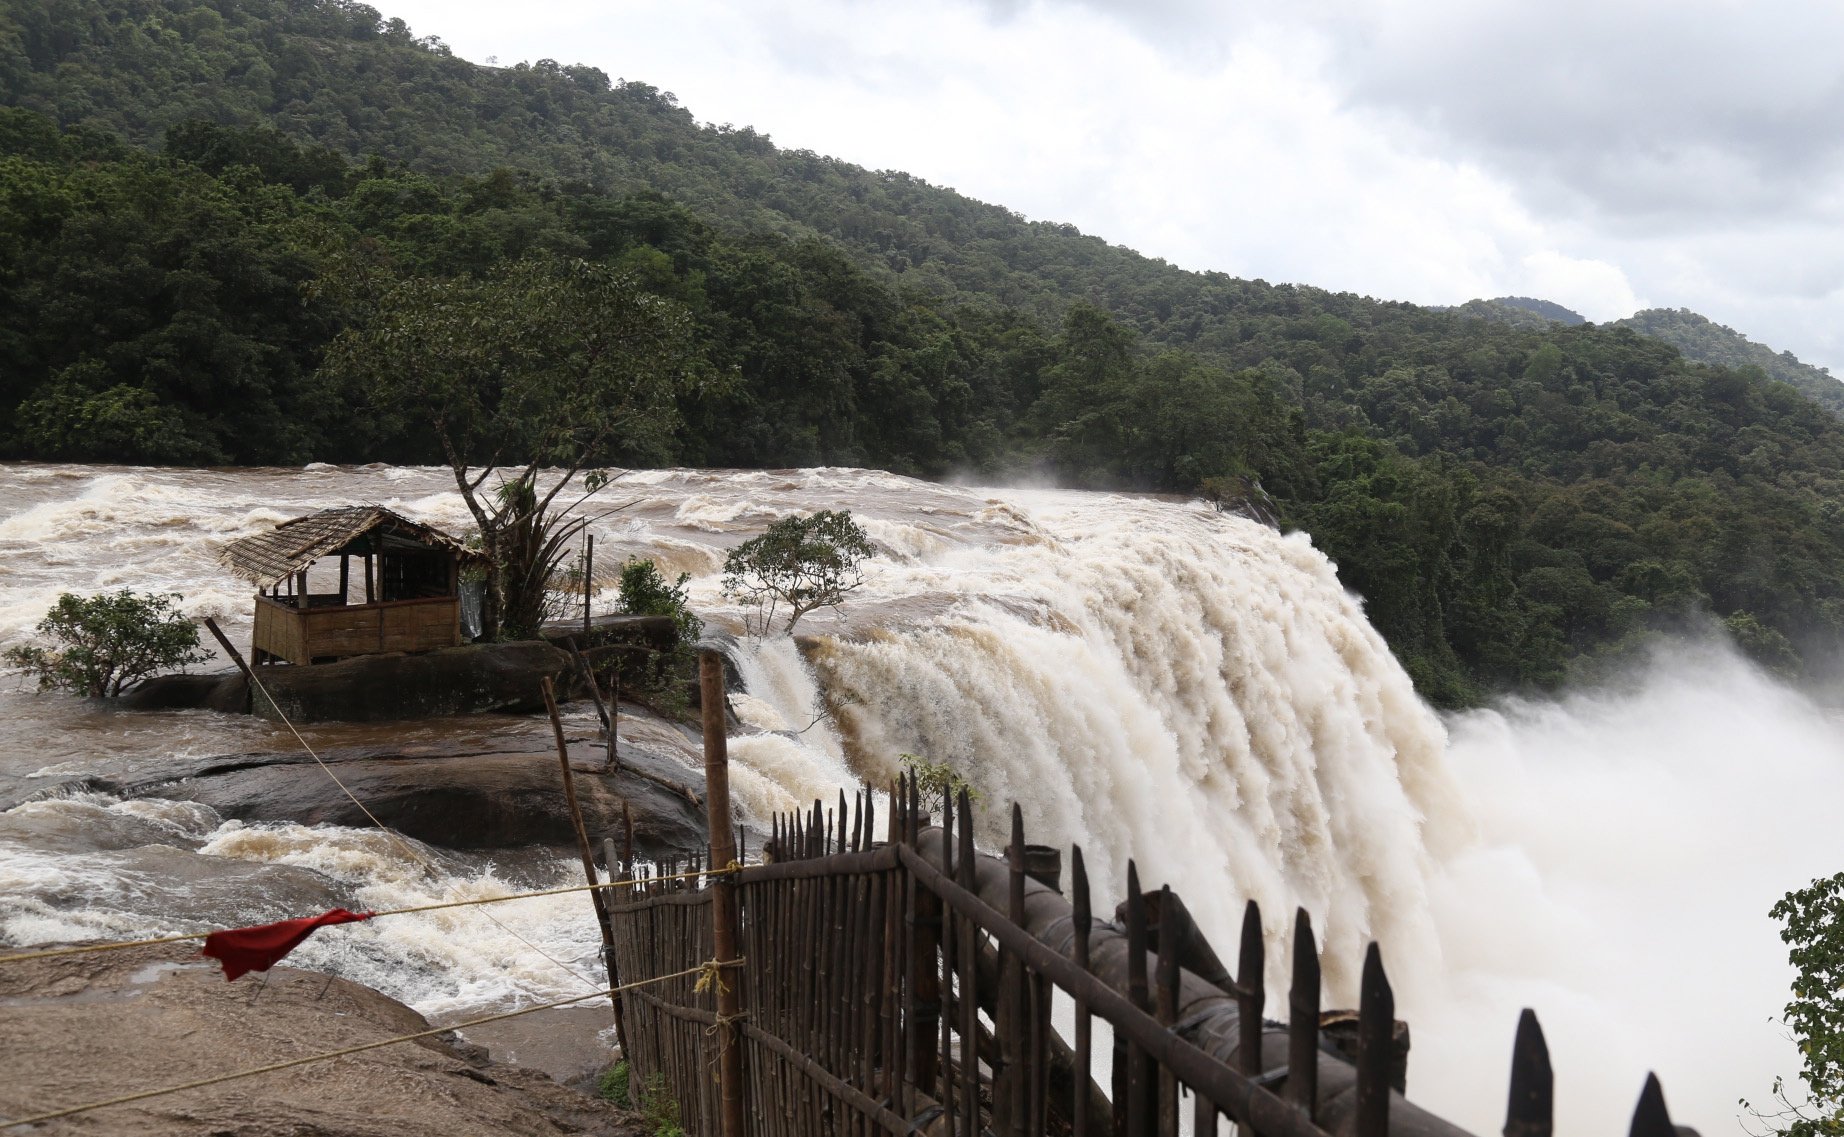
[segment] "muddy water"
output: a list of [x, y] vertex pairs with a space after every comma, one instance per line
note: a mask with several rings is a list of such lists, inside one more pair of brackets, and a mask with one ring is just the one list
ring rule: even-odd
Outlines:
[[[566, 882], [575, 868], [545, 852], [471, 856], [405, 846], [397, 836], [331, 827], [243, 825], [195, 804], [117, 800], [90, 792], [28, 801], [85, 774], [154, 773], [185, 758], [293, 747], [293, 736], [266, 721], [201, 711], [130, 713], [99, 703], [37, 692], [12, 675], [0, 679], [0, 803], [24, 803], [0, 813], [0, 942], [12, 944], [152, 935], [271, 920], [331, 906], [392, 907]], [[209, 470], [0, 464], [0, 646], [24, 641], [59, 593], [127, 589], [177, 593], [188, 616], [215, 616], [236, 643], [250, 635], [250, 591], [215, 562], [220, 544], [322, 507], [375, 502], [460, 534], [470, 530], [470, 519], [447, 471], [395, 467]], [[701, 608], [735, 625], [743, 613], [726, 609], [715, 587], [725, 549], [792, 511], [851, 508], [891, 559], [912, 559], [964, 548], [1041, 540], [1019, 513], [982, 495], [862, 470], [778, 472], [648, 471], [628, 475], [603, 493], [595, 524], [599, 584], [609, 586], [627, 555], [650, 556], [668, 573], [691, 572]], [[434, 1014], [579, 992], [596, 958], [578, 897], [505, 904], [489, 919], [471, 911], [383, 921], [312, 939], [293, 959], [365, 981]], [[821, 732], [795, 748], [799, 760], [784, 768], [738, 762], [743, 800], [763, 809], [852, 782], [837, 741]], [[466, 743], [530, 732], [531, 721], [507, 716], [465, 716], [400, 724], [324, 725], [302, 728], [313, 747], [418, 742]], [[924, 588], [866, 596], [844, 620], [811, 618], [802, 630], [837, 631], [921, 619], [950, 605], [953, 597]], [[783, 716], [767, 699], [743, 697], [767, 729], [781, 729]], [[818, 696], [805, 689], [782, 693], [796, 719]], [[651, 724], [637, 720], [623, 728], [644, 736]], [[594, 598], [599, 611], [614, 603], [605, 590]], [[790, 651], [781, 670], [801, 671]]]
[[[1184, 892], [1212, 940], [1230, 944], [1244, 899], [1258, 898], [1276, 935], [1301, 904], [1324, 934], [1329, 1001], [1348, 1004], [1363, 942], [1381, 942], [1405, 1017], [1418, 1025], [1411, 1094], [1481, 1133], [1496, 1128], [1517, 1008], [1538, 1007], [1556, 1055], [1563, 1132], [1618, 1132], [1646, 1069], [1659, 1070], [1680, 1120], [1735, 1133], [1733, 1102], [1796, 1070], [1798, 1058], [1768, 1017], [1786, 1000], [1787, 966], [1766, 910], [1781, 893], [1844, 865], [1830, 812], [1844, 789], [1844, 726], [1721, 647], [1669, 656], [1620, 688], [1441, 720], [1428, 710], [1312, 543], [1189, 503], [1102, 494], [944, 487], [862, 470], [650, 471], [617, 482], [593, 528], [604, 581], [630, 552], [690, 574], [695, 607], [733, 628], [744, 614], [717, 594], [723, 551], [791, 512], [845, 507], [865, 523], [879, 550], [844, 611], [809, 616], [805, 654], [782, 634], [741, 643], [743, 729], [731, 740], [736, 800], [756, 817], [891, 775], [904, 752], [955, 765], [994, 801], [1020, 801], [1034, 840], [1082, 843], [1103, 894], [1116, 892], [1126, 860]], [[195, 806], [69, 794], [0, 811], [0, 943], [140, 935], [258, 921], [329, 906], [396, 906], [567, 879], [571, 866], [542, 852], [488, 858], [417, 849], [377, 831], [234, 823]], [[0, 645], [22, 639], [59, 592], [123, 587], [181, 592], [187, 613], [218, 615], [234, 637], [248, 637], [248, 593], [215, 565], [216, 544], [319, 507], [373, 501], [458, 532], [468, 519], [444, 472], [425, 469], [157, 470], [0, 465]], [[310, 940], [299, 961], [354, 977], [437, 1014], [580, 992], [596, 949], [580, 896], [478, 909], [352, 926]], [[15, 687], [0, 680], [0, 802], [11, 804], [78, 774], [157, 769], [179, 757], [284, 746], [288, 738], [255, 720], [202, 713], [135, 715]], [[528, 730], [530, 722], [476, 716], [404, 725], [312, 728], [316, 746]], [[981, 815], [989, 843], [1004, 820], [996, 808]]]

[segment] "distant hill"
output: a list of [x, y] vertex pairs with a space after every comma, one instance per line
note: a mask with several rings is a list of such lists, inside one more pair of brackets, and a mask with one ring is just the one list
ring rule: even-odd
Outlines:
[[1749, 339], [1744, 335], [1687, 309], [1658, 309], [1643, 310], [1616, 323], [1673, 345], [1691, 360], [1737, 368], [1756, 367], [1771, 378], [1787, 383], [1838, 416], [1844, 417], [1844, 385], [1826, 369], [1802, 362], [1789, 351], [1775, 352], [1772, 348]]
[[[1689, 309], [1646, 309], [1607, 326], [1625, 327], [1674, 346], [1689, 360], [1735, 368], [1757, 367], [1764, 376], [1786, 383], [1840, 418], [1844, 418], [1844, 384], [1823, 368], [1806, 364], [1788, 351], [1778, 352]], [[1513, 327], [1536, 330], [1553, 323], [1572, 327], [1587, 322], [1580, 314], [1554, 302], [1528, 297], [1500, 297], [1474, 300], [1440, 310], [1487, 319]]]
[[1586, 323], [1585, 318], [1572, 310], [1550, 301], [1529, 297], [1506, 296], [1489, 299], [1475, 299], [1451, 309], [1465, 315], [1474, 315], [1521, 327], [1540, 327], [1552, 322], [1572, 327]]

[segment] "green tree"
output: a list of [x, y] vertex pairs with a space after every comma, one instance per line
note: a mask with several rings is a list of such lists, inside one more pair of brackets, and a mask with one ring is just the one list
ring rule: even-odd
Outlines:
[[[387, 280], [376, 290], [373, 318], [343, 332], [331, 343], [324, 367], [389, 421], [414, 424], [431, 432], [479, 529], [481, 544], [491, 565], [483, 622], [490, 636], [535, 633], [552, 572], [566, 542], [587, 520], [569, 513], [602, 487], [598, 478], [585, 479], [582, 496], [559, 505], [580, 472], [600, 459], [644, 460], [662, 454], [678, 414], [675, 400], [695, 383], [688, 316], [680, 306], [643, 292], [626, 275], [580, 260], [531, 259], [513, 263], [487, 277]], [[497, 492], [487, 490], [496, 474], [501, 478]]]
[[138, 594], [126, 589], [85, 598], [71, 593], [62, 594], [35, 630], [52, 641], [50, 645], [19, 645], [8, 649], [3, 658], [12, 669], [36, 677], [40, 689], [66, 689], [92, 697], [118, 696], [126, 686], [158, 672], [203, 661], [207, 655], [199, 649], [198, 628], [175, 609], [180, 595]]
[[1803, 1061], [1800, 1077], [1805, 1084], [1809, 1100], [1796, 1105], [1790, 1101], [1780, 1078], [1772, 1088], [1775, 1105], [1765, 1112], [1743, 1101], [1755, 1118], [1785, 1137], [1837, 1137], [1844, 1134], [1844, 872], [1790, 892], [1772, 907], [1769, 915], [1782, 922], [1781, 939], [1789, 945], [1789, 961], [1794, 966], [1793, 998], [1784, 1009], [1784, 1022], [1794, 1033]]
[[790, 516], [774, 523], [765, 533], [732, 549], [724, 562], [723, 592], [757, 608], [749, 628], [757, 634], [766, 634], [784, 605], [788, 614], [784, 630], [791, 633], [800, 618], [815, 609], [842, 604], [847, 594], [863, 585], [861, 562], [875, 552], [866, 533], [846, 511], [821, 511], [808, 516]]

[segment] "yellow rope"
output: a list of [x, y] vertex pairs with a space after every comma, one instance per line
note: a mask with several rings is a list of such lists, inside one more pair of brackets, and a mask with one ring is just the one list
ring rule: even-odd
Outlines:
[[739, 960], [721, 964], [711, 961], [683, 971], [633, 982], [587, 994], [419, 1032], [185, 1083], [35, 1115], [11, 1121], [0, 1121], [0, 1129], [22, 1127], [91, 1111], [333, 1059], [401, 1043], [425, 1038], [580, 1002], [606, 995], [611, 997], [623, 991], [741, 964]]
[[[611, 889], [705, 876], [722, 876], [741, 871], [742, 866], [732, 863], [731, 867], [643, 878], [639, 877], [590, 885], [573, 886], [457, 901], [449, 901], [371, 912], [372, 919], [385, 917], [567, 894]], [[36, 959], [94, 953], [202, 939], [214, 933], [196, 932], [137, 940], [71, 946], [0, 956], [0, 964]]]

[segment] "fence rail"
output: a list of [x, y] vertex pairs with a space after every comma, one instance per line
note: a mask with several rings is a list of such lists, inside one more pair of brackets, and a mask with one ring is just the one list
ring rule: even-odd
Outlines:
[[[631, 902], [608, 906], [620, 975], [636, 980], [721, 961], [727, 968], [624, 994], [632, 1085], [654, 1084], [678, 1102], [686, 1132], [711, 1137], [865, 1137], [922, 1133], [932, 1137], [1212, 1137], [1226, 1128], [1261, 1137], [1461, 1137], [1465, 1132], [1402, 1098], [1406, 1042], [1378, 947], [1367, 949], [1352, 1040], [1349, 1015], [1322, 1015], [1318, 950], [1308, 914], [1294, 912], [1285, 1026], [1268, 1020], [1262, 913], [1247, 905], [1233, 978], [1170, 890], [1144, 891], [1131, 861], [1118, 922], [1094, 918], [1081, 848], [1072, 849], [1068, 899], [1040, 850], [1028, 845], [1017, 806], [1002, 858], [977, 852], [967, 796], [945, 801], [934, 824], [912, 779], [891, 788], [880, 838], [873, 793], [773, 819], [761, 862], [736, 868], [730, 841], [722, 737], [722, 672], [706, 654], [704, 705], [714, 853], [707, 859], [659, 865], [659, 876], [702, 870], [707, 876], [640, 886]], [[1545, 1137], [1552, 1132], [1552, 1076], [1540, 1025], [1528, 1009], [1520, 1019], [1512, 1055], [1505, 1137]], [[1630, 1128], [1631, 1137], [1677, 1137], [1655, 1078], [1647, 1080]]]

